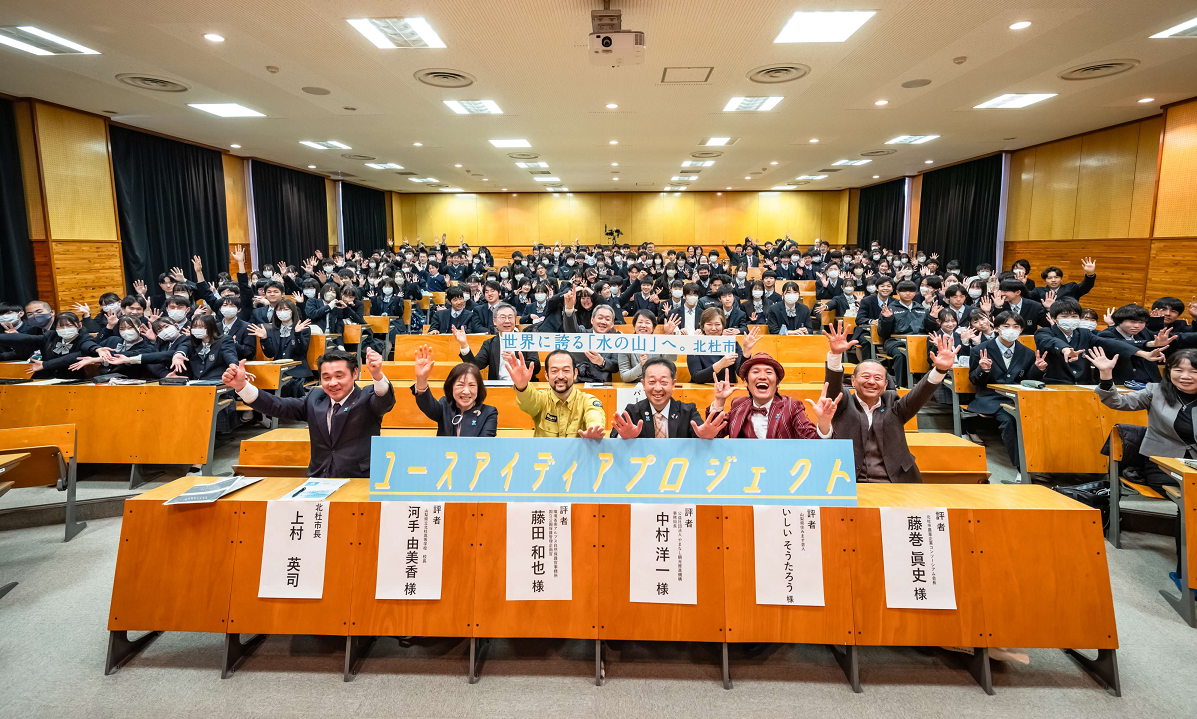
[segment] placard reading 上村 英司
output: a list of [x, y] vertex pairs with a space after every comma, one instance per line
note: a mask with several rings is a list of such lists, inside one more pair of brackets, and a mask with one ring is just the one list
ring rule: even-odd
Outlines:
[[791, 505], [857, 506], [853, 445], [850, 440], [656, 439], [603, 439], [422, 437], [374, 437], [371, 446], [370, 500], [494, 502], [656, 503], [739, 505], [770, 504]]

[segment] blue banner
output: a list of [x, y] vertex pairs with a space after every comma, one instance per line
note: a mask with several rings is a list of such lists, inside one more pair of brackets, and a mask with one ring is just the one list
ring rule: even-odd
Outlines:
[[601, 440], [540, 438], [373, 437], [371, 453], [370, 500], [443, 501], [621, 503], [663, 503], [733, 505], [759, 504], [853, 506], [857, 504], [853, 446], [850, 440], [669, 439]]
[[556, 350], [567, 350], [573, 352], [582, 352], [684, 355], [696, 354], [709, 355], [735, 354], [738, 346], [737, 335], [721, 335], [717, 336], [660, 334], [625, 334], [616, 332], [604, 334], [580, 333], [509, 332], [500, 335], [501, 350], [517, 352], [550, 352]]

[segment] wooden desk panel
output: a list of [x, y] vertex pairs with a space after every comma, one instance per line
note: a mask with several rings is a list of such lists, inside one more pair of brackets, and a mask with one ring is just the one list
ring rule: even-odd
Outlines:
[[446, 503], [444, 510], [444, 551], [442, 559], [442, 588], [440, 600], [400, 600], [376, 599], [377, 579], [377, 562], [381, 508], [381, 502], [361, 502], [358, 535], [358, 558], [353, 580], [350, 634], [362, 636], [469, 636], [473, 630], [477, 517], [477, 503]]
[[1185, 513], [1185, 524], [1186, 534], [1184, 538], [1188, 563], [1189, 588], [1197, 589], [1197, 471], [1187, 466], [1179, 459], [1156, 457], [1150, 459], [1174, 477], [1181, 486], [1184, 506], [1179, 509]]
[[604, 639], [654, 641], [691, 641], [724, 642], [725, 627], [722, 506], [697, 506], [696, 531], [697, 557], [696, 562], [698, 603], [693, 605], [638, 603], [630, 602], [630, 505], [600, 505], [599, 546], [599, 636]]
[[29, 375], [25, 372], [29, 366], [28, 362], [9, 361], [7, 362], [0, 362], [0, 378], [7, 379], [26, 379]]
[[507, 518], [506, 503], [479, 503], [478, 507], [476, 579], [474, 601], [475, 637], [496, 637], [597, 638], [599, 610], [599, 510], [602, 505], [590, 504], [573, 504], [570, 508], [573, 574], [572, 601], [506, 601]]
[[853, 644], [854, 640], [850, 567], [851, 539], [848, 508], [821, 507], [823, 566], [825, 607], [756, 604], [754, 515], [752, 506], [723, 506], [725, 600], [726, 605], [727, 642], [769, 642], [831, 644]]

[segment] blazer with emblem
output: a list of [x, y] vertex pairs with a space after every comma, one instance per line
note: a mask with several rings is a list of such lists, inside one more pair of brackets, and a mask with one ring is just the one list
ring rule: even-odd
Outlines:
[[303, 398], [283, 398], [261, 390], [250, 406], [263, 414], [308, 423], [311, 451], [308, 473], [309, 477], [369, 477], [371, 438], [381, 434], [382, 417], [394, 407], [396, 401], [393, 384], [380, 397], [371, 385], [364, 387], [355, 387], [345, 399], [341, 410], [332, 416], [330, 431], [326, 418], [333, 402], [321, 387], [314, 389]]
[[[495, 407], [483, 404], [477, 405], [463, 413], [459, 411], [455, 402], [446, 396], [436, 400], [429, 387], [423, 392], [418, 392], [413, 384], [410, 389], [420, 410], [430, 419], [437, 423], [437, 436], [486, 437], [495, 437], [497, 433], [497, 423], [498, 413]], [[459, 423], [454, 425], [454, 419], [461, 415]]]
[[[693, 403], [681, 402], [674, 398], [669, 402], [667, 427], [669, 438], [697, 438], [691, 425], [691, 421], [700, 426], [704, 423], [701, 415]], [[650, 401], [646, 398], [637, 402], [628, 404], [624, 410], [628, 415], [632, 422], [643, 421], [643, 425], [640, 432], [639, 438], [655, 438], [655, 427], [652, 414], [653, 412]], [[610, 436], [615, 437], [619, 436], [616, 430], [612, 429]]]
[[[970, 365], [969, 378], [978, 391], [974, 400], [968, 404], [969, 411], [984, 415], [993, 415], [1001, 408], [1002, 398], [995, 390], [989, 389], [988, 384], [1017, 384], [1026, 379], [1040, 380], [1044, 374], [1035, 366], [1035, 352], [1020, 342], [1015, 342], [1013, 355], [1009, 364], [1005, 362], [999, 340], [995, 338], [981, 344], [970, 353]], [[983, 350], [992, 361], [991, 368], [987, 371], [980, 368], [980, 356]]]
[[[768, 439], [819, 439], [817, 431], [808, 418], [802, 402], [777, 393], [769, 408], [767, 435]], [[752, 397], [740, 397], [733, 400], [725, 409], [728, 413], [728, 422], [718, 436], [723, 437], [739, 438], [744, 425], [748, 420], [753, 404]], [[710, 408], [708, 408], [707, 417], [711, 416]]]

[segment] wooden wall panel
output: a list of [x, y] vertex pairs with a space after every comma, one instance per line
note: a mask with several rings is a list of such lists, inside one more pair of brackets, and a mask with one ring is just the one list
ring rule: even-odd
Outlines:
[[1149, 308], [1150, 303], [1161, 297], [1170, 296], [1180, 298], [1186, 305], [1197, 297], [1193, 281], [1193, 269], [1197, 264], [1197, 239], [1187, 239], [1152, 240], [1144, 301]]
[[632, 227], [630, 232], [622, 238], [626, 242], [635, 245], [647, 242], [662, 243], [662, 196], [658, 193], [637, 193], [632, 196]]
[[56, 241], [50, 243], [53, 270], [56, 281], [56, 306], [59, 311], [68, 309], [77, 302], [95, 303], [98, 297], [105, 292], [113, 292], [123, 296], [125, 291], [120, 245], [114, 242], [82, 241]]
[[1132, 237], [1150, 237], [1154, 204], [1159, 152], [1163, 128], [1163, 117], [1157, 116], [1140, 122], [1134, 186], [1128, 235]]
[[1172, 237], [1197, 236], [1197, 100], [1167, 108], [1155, 216], [1154, 237]]
[[[238, 246], [244, 246], [248, 254], [250, 244], [248, 202], [245, 179], [245, 161], [237, 156], [226, 154], [222, 156], [225, 191], [226, 209], [226, 220], [230, 250], [230, 258], [229, 273], [235, 277], [237, 271], [236, 263], [232, 258], [232, 249]], [[247, 255], [247, 267], [256, 266], [255, 259]]]
[[723, 196], [725, 200], [725, 208], [726, 227], [724, 236], [728, 245], [737, 242], [743, 242], [745, 237], [759, 238], [759, 198], [757, 193], [727, 193]]
[[400, 218], [397, 222], [397, 227], [401, 230], [396, 235], [401, 244], [404, 239], [414, 244], [418, 231], [418, 215], [415, 195], [401, 195], [397, 197], [399, 209], [398, 213]]
[[695, 227], [695, 204], [693, 196], [687, 192], [662, 195], [662, 237], [661, 241], [667, 245], [685, 245], [693, 242]]
[[[760, 240], [764, 241], [784, 237], [789, 226], [790, 213], [797, 215], [797, 204], [795, 194], [790, 192], [773, 191], [771, 192], [761, 192], [758, 197], [758, 216], [757, 231]], [[818, 212], [816, 209], [815, 218], [817, 224]], [[820, 201], [818, 209], [822, 209]]]
[[37, 287], [37, 298], [56, 307], [56, 296], [53, 269], [50, 255], [49, 242], [45, 240], [33, 240], [31, 243], [35, 268]]
[[1077, 239], [1126, 237], [1128, 233], [1138, 157], [1140, 125], [1133, 122], [1082, 136], [1073, 237]]
[[849, 192], [847, 211], [847, 223], [846, 244], [851, 245], [858, 245], [858, 223], [860, 188], [851, 188]]
[[571, 199], [567, 193], [545, 193], [539, 195], [538, 215], [540, 243], [551, 245], [558, 243], [572, 245], [572, 235], [570, 235], [570, 209]]
[[574, 237], [582, 244], [597, 244], [607, 239], [602, 234], [601, 209], [601, 195], [594, 193], [572, 193], [569, 197], [569, 229], [567, 234], [568, 242], [572, 244]]
[[119, 241], [108, 147], [107, 128], [105, 118], [37, 102], [34, 111], [50, 236], [53, 240], [70, 240]]
[[1027, 240], [1029, 236], [1032, 196], [1035, 172], [1036, 148], [1030, 148], [1011, 153], [1010, 179], [1007, 202], [1006, 242]]
[[1147, 276], [1147, 258], [1151, 255], [1153, 242], [1147, 238], [1101, 240], [1070, 240], [1055, 242], [1040, 242], [1036, 241], [1006, 242], [1003, 261], [1008, 268], [1016, 259], [1027, 259], [1032, 266], [1031, 277], [1040, 285], [1040, 272], [1049, 265], [1059, 266], [1065, 274], [1065, 281], [1080, 281], [1084, 274], [1080, 264], [1081, 257], [1092, 256], [1096, 262], [1097, 277], [1094, 289], [1081, 299], [1081, 305], [1099, 310], [1099, 317], [1107, 307], [1118, 306], [1133, 302], [1142, 303], [1146, 294]]
[[384, 191], [385, 219], [385, 229], [388, 246], [393, 246], [395, 237], [394, 208], [392, 201], [393, 191]]
[[[824, 205], [824, 198], [828, 193], [786, 193], [792, 202], [787, 219], [787, 224], [782, 234], [767, 234], [761, 230], [762, 241], [776, 240], [786, 236], [802, 245], [813, 244], [816, 239], [821, 239], [822, 230], [821, 221]], [[837, 241], [829, 238], [829, 242], [838, 243]]]
[[[610, 229], [619, 229], [626, 235], [632, 231], [632, 212], [631, 195], [626, 193], [601, 193], [600, 198], [600, 223]], [[620, 242], [624, 241], [624, 236], [620, 235]]]
[[476, 248], [480, 246], [506, 246], [509, 241], [508, 194], [483, 193], [476, 196], [476, 204], [478, 231], [477, 238], [467, 238], [472, 248]]
[[29, 235], [32, 240], [45, 240], [47, 236], [38, 154], [32, 114], [32, 103], [28, 101], [15, 101], [13, 105], [22, 173], [22, 181], [25, 197]]
[[695, 235], [692, 244], [706, 246], [720, 244], [720, 240], [727, 237], [726, 224], [726, 194], [718, 192], [712, 193], [696, 193], [695, 222]]
[[525, 250], [540, 241], [538, 218], [539, 214], [539, 206], [538, 193], [514, 193], [509, 197], [508, 214], [509, 220], [508, 239], [509, 245], [521, 247]]
[[1039, 239], [1071, 239], [1073, 235], [1075, 218], [1080, 156], [1082, 141], [1080, 136], [1041, 146], [1037, 148], [1032, 200], [1029, 237]]
[[844, 214], [847, 197], [847, 191], [821, 192], [822, 205], [820, 216], [819, 234], [817, 239], [827, 238], [828, 242], [834, 244], [843, 244], [842, 238], [846, 236], [846, 222]]

